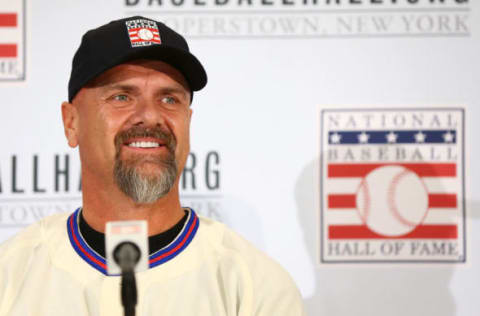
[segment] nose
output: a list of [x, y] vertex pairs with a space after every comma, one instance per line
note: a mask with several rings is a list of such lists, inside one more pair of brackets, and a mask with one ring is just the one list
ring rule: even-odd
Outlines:
[[135, 109], [130, 119], [132, 125], [140, 126], [142, 125], [147, 126], [164, 125], [164, 116], [161, 110], [161, 106], [156, 105], [154, 101], [144, 98], [139, 98], [135, 106]]

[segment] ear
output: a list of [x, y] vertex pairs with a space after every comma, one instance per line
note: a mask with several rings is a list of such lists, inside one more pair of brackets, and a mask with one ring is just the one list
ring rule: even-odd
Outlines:
[[61, 107], [62, 111], [62, 116], [64, 128], [64, 132], [68, 142], [68, 145], [73, 148], [78, 145], [78, 112], [76, 107], [72, 104], [68, 102], [63, 102]]
[[188, 110], [187, 114], [185, 118], [185, 122], [187, 126], [188, 132], [189, 134], [190, 132], [191, 120], [193, 112], [191, 108], [188, 108]]

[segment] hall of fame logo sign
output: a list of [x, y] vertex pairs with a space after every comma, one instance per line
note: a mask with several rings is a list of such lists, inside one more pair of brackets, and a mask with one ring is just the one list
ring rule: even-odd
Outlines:
[[454, 263], [466, 261], [464, 163], [464, 110], [459, 108], [391, 109], [335, 109], [323, 110], [321, 114], [321, 135], [320, 184], [321, 204], [321, 246], [320, 259], [322, 263], [411, 262], [435, 262]]
[[140, 47], [149, 46], [157, 44], [161, 44], [161, 41], [159, 31], [156, 22], [148, 20], [142, 19], [135, 19], [133, 20], [126, 21], [126, 25], [132, 47]]
[[21, 81], [25, 80], [25, 42], [26, 38], [25, 23], [25, 0], [13, 0], [11, 1], [0, 1], [0, 81]]

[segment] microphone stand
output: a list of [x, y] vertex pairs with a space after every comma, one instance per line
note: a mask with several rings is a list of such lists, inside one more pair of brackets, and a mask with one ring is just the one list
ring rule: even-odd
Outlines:
[[124, 307], [124, 316], [135, 316], [135, 307], [137, 303], [137, 292], [135, 276], [133, 270], [127, 270], [129, 271], [122, 270], [121, 293], [121, 300]]
[[116, 246], [113, 252], [114, 261], [120, 266], [122, 272], [121, 291], [121, 299], [124, 310], [124, 316], [135, 316], [135, 309], [137, 302], [137, 290], [134, 269], [140, 258], [140, 250], [138, 246], [132, 242], [126, 241], [128, 242], [123, 242]]

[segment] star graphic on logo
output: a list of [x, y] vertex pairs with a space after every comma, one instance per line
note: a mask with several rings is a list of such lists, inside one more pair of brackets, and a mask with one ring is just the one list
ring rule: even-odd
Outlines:
[[333, 144], [337, 144], [340, 143], [342, 136], [336, 132], [332, 134], [331, 133], [330, 139]]
[[427, 135], [423, 133], [420, 130], [418, 133], [414, 134], [415, 140], [418, 143], [423, 143], [425, 140]]
[[398, 134], [396, 134], [391, 131], [391, 132], [386, 135], [387, 142], [390, 143], [396, 143], [398, 136]]
[[362, 134], [357, 135], [358, 139], [359, 142], [362, 143], [368, 143], [368, 142], [370, 135], [369, 135], [364, 132], [360, 133]]
[[442, 135], [444, 140], [446, 143], [450, 143], [453, 142], [454, 138], [454, 134], [449, 131], [448, 132]]

